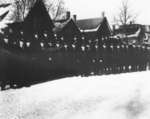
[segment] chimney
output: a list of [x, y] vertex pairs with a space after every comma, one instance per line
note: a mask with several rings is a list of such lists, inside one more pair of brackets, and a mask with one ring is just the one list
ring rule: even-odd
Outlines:
[[102, 18], [106, 17], [105, 16], [105, 14], [104, 10], [101, 14]]
[[116, 25], [111, 26], [113, 27], [113, 31], [116, 30]]
[[134, 24], [132, 23], [134, 22], [130, 21], [130, 25]]
[[67, 20], [70, 19], [71, 14], [70, 11], [67, 11], [66, 14], [66, 18]]
[[73, 15], [73, 19], [75, 23], [77, 20], [77, 15]]

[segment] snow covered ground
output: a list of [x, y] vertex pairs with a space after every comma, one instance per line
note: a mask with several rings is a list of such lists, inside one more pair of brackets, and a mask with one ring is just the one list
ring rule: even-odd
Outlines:
[[99, 76], [85, 77], [83, 78], [79, 77], [67, 78], [40, 84], [32, 86], [28, 88], [17, 89], [15, 90], [13, 89], [1, 92], [0, 93], [0, 119], [149, 119], [150, 117], [150, 72], [146, 71], [148, 72], [135, 73], [115, 75], [103, 76]]

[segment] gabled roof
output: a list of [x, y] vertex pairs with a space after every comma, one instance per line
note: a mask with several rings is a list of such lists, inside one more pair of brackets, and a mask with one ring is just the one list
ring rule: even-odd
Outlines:
[[93, 29], [97, 28], [102, 21], [104, 19], [100, 18], [90, 18], [92, 19], [87, 19], [77, 20], [77, 22], [76, 23], [79, 28], [79, 29], [84, 30]]
[[100, 28], [101, 24], [103, 24], [105, 21], [106, 23], [107, 24], [110, 31], [111, 31], [111, 30], [106, 17], [102, 17], [104, 18], [93, 18], [87, 19], [77, 20], [77, 22], [76, 23], [80, 30], [86, 32], [91, 32], [96, 31]]
[[73, 23], [78, 30], [79, 30], [73, 19], [69, 19], [63, 22], [55, 22], [54, 25], [55, 25], [54, 32], [58, 32], [63, 31], [63, 30], [69, 23]]
[[70, 23], [70, 19], [68, 20], [64, 20], [58, 21], [54, 21], [54, 26], [55, 26], [53, 30], [55, 33], [62, 31], [62, 30], [68, 23], [69, 21]]
[[120, 26], [120, 28], [116, 30], [115, 31], [115, 36], [117, 36], [121, 38], [135, 39], [134, 38], [136, 39], [139, 38], [143, 38], [145, 36], [144, 33], [145, 35], [144, 30], [142, 26], [143, 25], [137, 24], [130, 24], [125, 26]]
[[142, 32], [143, 30], [142, 25], [138, 24], [130, 24], [128, 25], [122, 25], [117, 29], [114, 31], [116, 35], [117, 34], [121, 34], [130, 35], [135, 34], [140, 28]]
[[[49, 14], [42, 0], [37, 0], [33, 7], [32, 7], [24, 21], [26, 23], [30, 26], [28, 27], [36, 26], [37, 26], [41, 25], [40, 29], [46, 28], [50, 28], [50, 29], [54, 27], [53, 23]], [[37, 25], [32, 24], [35, 23], [35, 21]], [[37, 30], [38, 30], [37, 27], [34, 29]]]
[[141, 32], [141, 28], [140, 28], [133, 34], [127, 35], [127, 38], [138, 38]]

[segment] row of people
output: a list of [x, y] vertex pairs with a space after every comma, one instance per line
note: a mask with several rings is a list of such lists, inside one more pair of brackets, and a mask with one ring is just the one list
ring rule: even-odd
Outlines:
[[[103, 55], [99, 53], [90, 53], [86, 54], [80, 53], [76, 53], [71, 55], [71, 54], [64, 53], [62, 57], [60, 58], [61, 60], [65, 65], [65, 62], [67, 67], [68, 65], [70, 69], [75, 69], [81, 73], [81, 74], [86, 75], [90, 75], [91, 71], [92, 72], [95, 74], [100, 74], [98, 73], [104, 74], [108, 73], [112, 74], [117, 73], [141, 71], [145, 71], [147, 66], [148, 62], [150, 62], [148, 59], [146, 59], [144, 55], [140, 55], [136, 56], [135, 55], [117, 56]], [[57, 63], [58, 57], [53, 58], [52, 56], [50, 59], [51, 64], [52, 63]]]
[[[68, 50], [70, 49], [74, 50], [79, 49], [82, 51], [91, 50], [106, 49], [111, 51], [115, 50], [119, 49], [117, 50], [124, 49], [136, 49], [137, 51], [142, 49], [145, 50], [146, 50], [147, 47], [139, 45], [130, 45], [130, 48], [129, 45], [126, 45], [122, 43], [118, 43], [118, 44], [113, 43], [113, 39], [110, 39], [109, 42], [106, 42], [99, 44], [96, 42], [90, 40], [90, 43], [83, 43], [79, 41], [77, 42], [73, 42], [71, 43], [63, 41], [64, 42], [58, 42], [57, 40], [55, 41], [46, 42], [42, 41], [41, 42], [37, 40], [33, 41], [25, 41], [21, 39], [22, 40], [15, 41], [6, 37], [3, 38], [1, 38], [0, 43], [3, 44], [9, 45], [10, 47], [14, 45], [15, 46], [22, 48], [32, 48], [30, 49], [34, 48], [39, 47], [38, 49], [44, 49], [52, 47], [55, 48]], [[97, 38], [96, 40], [98, 41]]]

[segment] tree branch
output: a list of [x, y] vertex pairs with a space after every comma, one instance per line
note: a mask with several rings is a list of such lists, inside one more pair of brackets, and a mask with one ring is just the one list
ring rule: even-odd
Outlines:
[[119, 21], [122, 25], [125, 25], [129, 23], [131, 21], [135, 21], [137, 17], [137, 16], [134, 15], [133, 12], [130, 11], [129, 3], [128, 0], [124, 1], [122, 1], [121, 6], [119, 9], [119, 11], [118, 16], [114, 19], [118, 19], [114, 21], [117, 22], [118, 22], [117, 25], [118, 23], [119, 25]]

